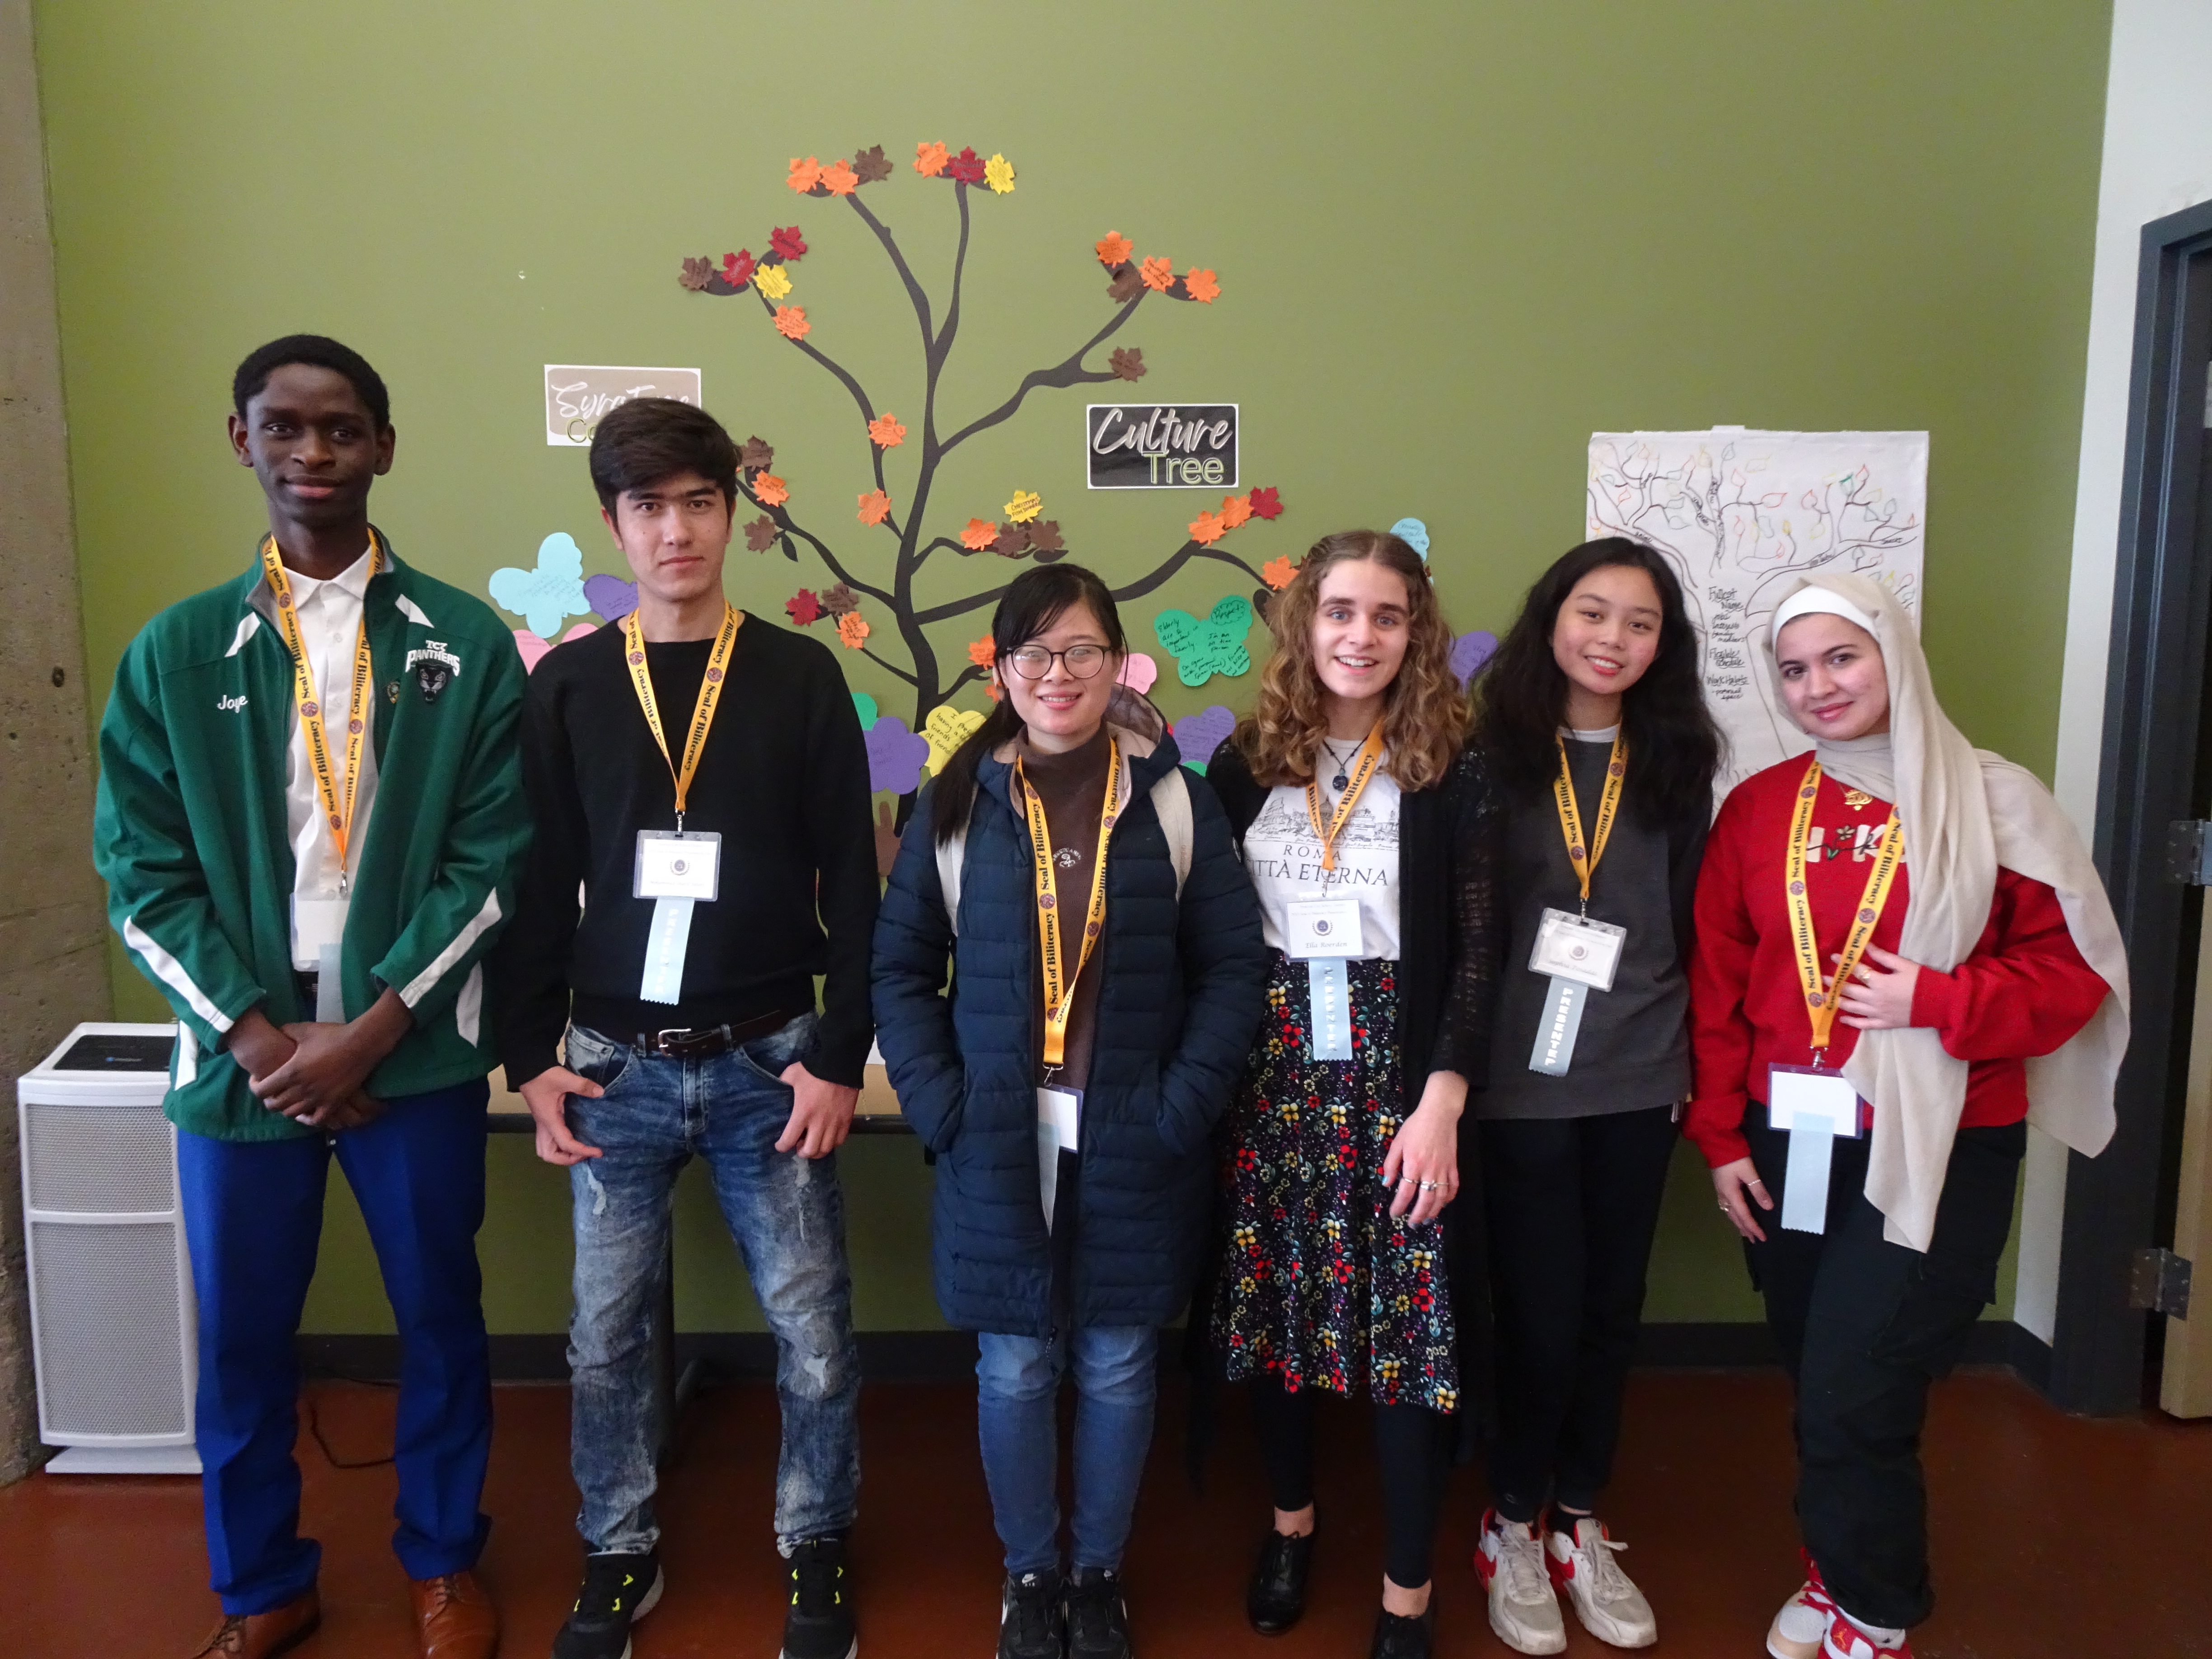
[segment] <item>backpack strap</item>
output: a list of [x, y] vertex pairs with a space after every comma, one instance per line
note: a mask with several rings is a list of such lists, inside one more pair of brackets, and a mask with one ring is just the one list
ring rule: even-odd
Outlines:
[[[953, 938], [957, 939], [959, 907], [968, 823], [964, 823], [949, 839], [936, 842], [934, 852], [946, 919]], [[973, 804], [971, 800], [969, 822], [972, 822]]]

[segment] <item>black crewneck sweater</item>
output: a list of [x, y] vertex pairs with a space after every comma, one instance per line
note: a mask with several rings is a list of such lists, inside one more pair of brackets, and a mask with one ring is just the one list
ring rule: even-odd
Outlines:
[[[640, 708], [623, 660], [623, 629], [611, 624], [549, 652], [531, 676], [522, 720], [522, 763], [537, 832], [514, 916], [499, 944], [499, 1048], [511, 1082], [519, 1085], [558, 1062], [557, 1046], [568, 1018], [621, 1042], [658, 1030], [708, 1027], [814, 1007], [814, 976], [826, 975], [817, 1049], [805, 1061], [823, 1080], [859, 1086], [872, 1033], [867, 969], [878, 894], [866, 755], [851, 696], [831, 652], [749, 613], [738, 630], [722, 696], [687, 799], [685, 830], [720, 833], [720, 898], [695, 906], [678, 1005], [638, 999], [653, 900], [631, 896], [637, 831], [674, 830], [674, 780]], [[708, 640], [647, 645], [647, 668], [677, 763], [713, 645]]]

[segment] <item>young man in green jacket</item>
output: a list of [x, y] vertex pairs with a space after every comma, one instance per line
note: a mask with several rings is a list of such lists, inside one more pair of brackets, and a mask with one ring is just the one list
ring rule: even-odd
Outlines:
[[270, 532], [240, 576], [162, 611], [127, 648], [102, 723], [94, 848], [113, 927], [174, 1010], [179, 1028], [167, 1112], [177, 1126], [180, 1187], [198, 1307], [197, 1428], [211, 1575], [226, 1616], [201, 1655], [260, 1659], [298, 1645], [317, 1625], [319, 1545], [299, 1536], [294, 1340], [314, 1266], [328, 1164], [333, 1151], [365, 1217], [404, 1343], [395, 1452], [399, 1491], [394, 1547], [411, 1580], [420, 1650], [432, 1659], [488, 1659], [497, 1645], [497, 1619], [471, 1574], [489, 1524], [477, 1509], [490, 1441], [489, 1375], [474, 1237], [483, 1215], [486, 1075], [495, 1064], [480, 963], [507, 915], [531, 832], [515, 738], [526, 675], [510, 633], [483, 603], [401, 563], [367, 517], [370, 483], [390, 468], [395, 441], [384, 383], [356, 352], [321, 336], [291, 336], [259, 349], [236, 372], [230, 437], [268, 496]]

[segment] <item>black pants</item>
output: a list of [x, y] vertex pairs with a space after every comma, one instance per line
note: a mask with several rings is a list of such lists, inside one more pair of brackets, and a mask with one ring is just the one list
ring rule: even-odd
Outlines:
[[1575, 1510], [1592, 1510], [1611, 1475], [1619, 1439], [1625, 1382], [1638, 1340], [1649, 1261], [1677, 1133], [1671, 1106], [1602, 1115], [1556, 1120], [1485, 1120], [1481, 1124], [1481, 1164], [1487, 1211], [1498, 1339], [1498, 1432], [1491, 1458], [1496, 1508], [1508, 1521], [1533, 1522], [1549, 1497]]
[[1754, 1282], [1765, 1297], [1770, 1324], [1797, 1387], [1796, 1431], [1800, 1468], [1796, 1506], [1802, 1533], [1832, 1595], [1853, 1617], [1881, 1626], [1909, 1627], [1926, 1619], [1935, 1602], [1928, 1571], [1924, 1484], [1918, 1449], [1930, 1381], [1948, 1372], [1996, 1287], [1996, 1269], [2008, 1234], [2026, 1126], [1960, 1129], [1954, 1144], [1929, 1251], [1924, 1255], [1883, 1240], [1883, 1217], [1863, 1196], [1869, 1138], [1834, 1142], [1825, 1232], [1816, 1235], [1780, 1229], [1789, 1136], [1765, 1127], [1764, 1109], [1753, 1104], [1744, 1126], [1759, 1171], [1778, 1207], [1760, 1217], [1768, 1241], [1746, 1246]]
[[[1392, 1583], [1414, 1589], [1430, 1582], [1432, 1549], [1449, 1462], [1449, 1425], [1445, 1415], [1419, 1405], [1377, 1405], [1373, 1407], [1374, 1437], [1386, 1509], [1387, 1543], [1386, 1571]], [[1313, 1503], [1314, 1389], [1288, 1393], [1270, 1379], [1255, 1378], [1248, 1387], [1274, 1507], [1293, 1512]]]

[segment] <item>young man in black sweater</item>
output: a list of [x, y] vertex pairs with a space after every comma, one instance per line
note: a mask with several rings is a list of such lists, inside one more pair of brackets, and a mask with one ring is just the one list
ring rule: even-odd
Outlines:
[[778, 1346], [782, 1433], [775, 1527], [790, 1571], [784, 1659], [849, 1659], [858, 1648], [844, 1583], [843, 1541], [856, 1511], [859, 1370], [835, 1149], [848, 1134], [872, 1035], [867, 964], [878, 892], [865, 749], [848, 690], [830, 652], [730, 605], [720, 581], [737, 489], [737, 447], [710, 415], [669, 399], [639, 399], [613, 410], [597, 428], [589, 463], [604, 515], [638, 583], [632, 615], [547, 654], [532, 677], [524, 714], [524, 768], [538, 837], [501, 959], [501, 1057], [536, 1120], [538, 1155], [572, 1171], [574, 1240], [572, 1455], [587, 1555], [581, 1595], [555, 1644], [555, 1659], [617, 1659], [662, 1591], [653, 1504], [659, 1402], [650, 1329], [665, 1276], [673, 1184], [683, 1164], [701, 1155]]

